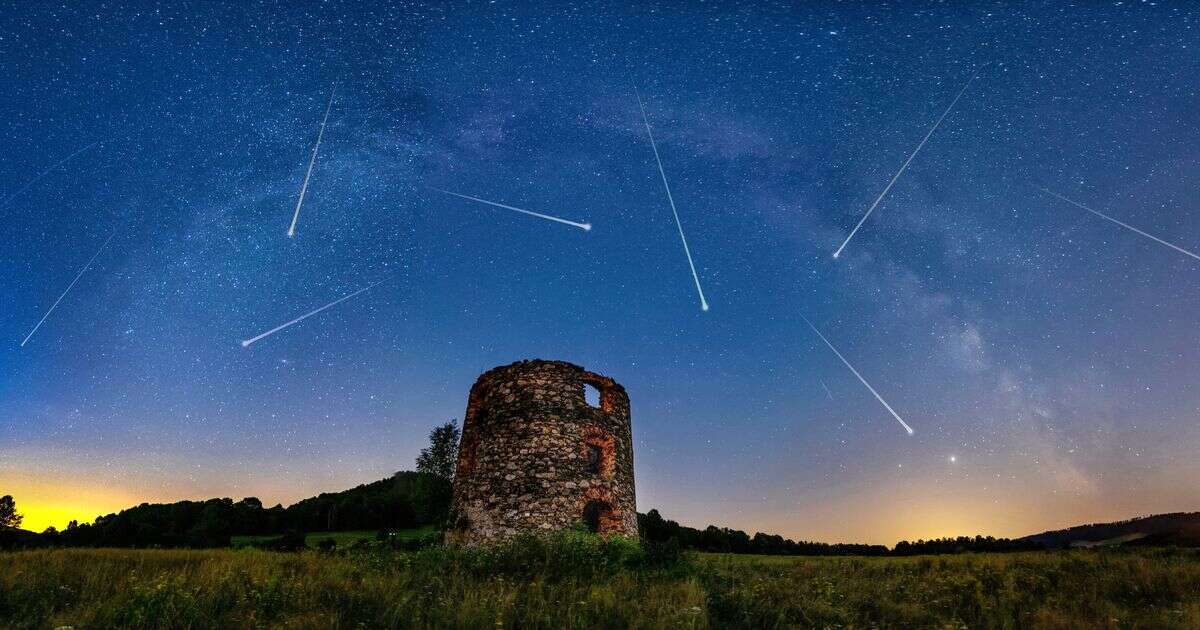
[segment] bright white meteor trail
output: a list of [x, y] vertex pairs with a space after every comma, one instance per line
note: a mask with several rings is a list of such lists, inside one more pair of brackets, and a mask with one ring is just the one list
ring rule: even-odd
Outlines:
[[82, 276], [85, 272], [117, 233], [113, 232], [96, 252], [81, 269], [64, 291], [35, 326], [22, 341], [20, 345], [23, 348], [29, 340], [37, 331]]
[[581, 223], [531, 211], [495, 202], [438, 188], [434, 187], [429, 187], [433, 190], [446, 194], [509, 210], [544, 219], [568, 225], [582, 229], [589, 232], [593, 226], [589, 223]]
[[318, 153], [334, 97], [335, 89], [332, 88], [322, 122], [320, 126], [318, 136], [312, 152], [307, 170], [299, 195], [293, 218], [287, 234], [290, 238], [294, 236], [296, 224]]
[[951, 102], [903, 164], [872, 204], [841, 245], [833, 254], [834, 259], [839, 258], [840, 254], [888, 192], [935, 131], [951, 111], [970, 85], [983, 69], [990, 64], [986, 63], [978, 68]]
[[241, 341], [242, 347], [247, 347], [256, 342], [264, 338], [300, 322], [308, 318], [373, 288], [384, 281], [380, 281], [366, 287], [344, 296], [332, 302], [307, 313], [254, 337]]
[[681, 223], [665, 174], [644, 106], [639, 93], [635, 92], [639, 106], [660, 174], [681, 240], [691, 271], [703, 311], [709, 311], [709, 306], [705, 298]]
[[801, 318], [813, 331], [860, 381], [874, 396], [893, 416], [906, 431], [909, 435], [913, 435], [914, 431], [866, 380], [855, 368], [808, 319], [801, 315]]
[[19, 189], [0, 202], [0, 208], [6, 207], [11, 201], [20, 195], [50, 173], [73, 158], [96, 145], [100, 141], [96, 141], [76, 151], [48, 168], [32, 179]]
[[1039, 188], [1044, 192], [1063, 201], [1083, 209], [1093, 214], [1150, 239], [1161, 244], [1171, 248], [1194, 259], [1200, 260], [1200, 256], [1196, 254], [1156, 237], [1084, 205], [1045, 188]]

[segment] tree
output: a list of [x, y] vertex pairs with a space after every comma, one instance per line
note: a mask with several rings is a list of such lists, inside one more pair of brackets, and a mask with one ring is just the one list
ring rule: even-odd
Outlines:
[[0, 527], [15, 528], [20, 526], [23, 520], [23, 516], [16, 511], [15, 501], [11, 495], [6, 495], [0, 498]]
[[448, 480], [453, 480], [454, 472], [457, 462], [457, 455], [460, 433], [454, 421], [450, 421], [435, 428], [430, 433], [430, 445], [421, 451], [416, 461], [418, 472], [433, 474]]

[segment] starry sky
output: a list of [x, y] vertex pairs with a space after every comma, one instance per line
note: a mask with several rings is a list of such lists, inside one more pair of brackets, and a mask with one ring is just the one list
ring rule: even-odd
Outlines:
[[[1200, 507], [1200, 291], [1200, 261], [1042, 192], [1043, 187], [1190, 251], [1200, 250], [1200, 7], [1191, 2], [690, 4], [524, 3], [95, 3], [81, 6], [13, 1], [0, 14], [0, 494], [12, 494], [34, 530], [148, 501], [257, 496], [269, 505], [364, 483], [410, 467], [433, 425], [461, 417], [470, 385], [482, 370], [524, 358], [564, 359], [618, 379], [632, 396], [638, 506], [699, 527], [710, 523], [807, 539], [882, 543], [955, 534], [1021, 535], [1053, 527]], [[710, 310], [703, 313], [635, 96], [640, 93]], [[970, 77], [978, 75], [836, 261], [831, 255]], [[911, 437], [801, 318], [808, 318], [915, 431]], [[331, 90], [334, 98], [293, 238], [286, 235]], [[593, 225], [589, 231], [443, 194], [435, 187]], [[376, 282], [380, 285], [246, 347], [240, 342]], [[21, 342], [92, 257], [93, 261], [25, 346]]]

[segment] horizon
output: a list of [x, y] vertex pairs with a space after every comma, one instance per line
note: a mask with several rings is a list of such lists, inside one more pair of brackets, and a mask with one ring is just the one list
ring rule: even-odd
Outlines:
[[87, 520], [145, 502], [253, 495], [271, 506], [380, 479], [411, 465], [433, 425], [462, 418], [472, 382], [487, 369], [525, 358], [562, 359], [616, 379], [631, 396], [637, 507], [695, 527], [714, 525], [814, 541], [882, 543], [960, 535], [1016, 537], [1078, 524], [1200, 509], [1200, 326], [1200, 220], [1200, 118], [1194, 77], [1200, 76], [1200, 4], [1168, 2], [1076, 7], [1042, 5], [872, 6], [528, 4], [250, 7], [228, 2], [189, 7], [124, 2], [93, 12], [30, 4], [11, 7], [0, 29], [0, 55], [6, 67], [0, 185], [0, 493], [14, 495], [29, 527]]
[[[711, 525], [745, 531], [751, 536], [759, 532], [771, 535], [779, 534], [798, 542], [802, 541], [834, 544], [838, 543], [884, 545], [891, 548], [901, 541], [913, 542], [941, 538], [988, 536], [1013, 539], [1044, 533], [1068, 529], [1077, 526], [1128, 521], [1174, 513], [1188, 513], [1193, 511], [1187, 510], [1141, 514], [1120, 517], [1081, 521], [1063, 525], [1041, 527], [1035, 530], [1013, 535], [999, 535], [989, 532], [961, 532], [930, 536], [902, 536], [893, 541], [829, 540], [800, 536], [790, 536], [779, 532], [732, 526], [715, 522], [705, 523], [684, 522], [658, 510], [664, 519], [678, 522], [682, 525], [702, 530]], [[151, 501], [142, 501], [99, 512], [96, 516], [86, 519], [70, 516], [60, 516], [57, 521], [48, 520], [47, 514], [55, 514], [55, 510], [44, 510], [41, 504], [35, 503], [32, 510], [25, 510], [21, 501], [17, 502], [25, 519], [20, 528], [28, 531], [41, 532], [51, 525], [61, 532], [72, 519], [81, 525], [93, 523], [98, 517], [111, 515], [144, 503], [157, 504], [166, 504], [183, 501], [201, 502], [213, 499], [229, 499], [236, 502], [251, 497], [259, 499], [265, 509], [280, 505], [286, 508], [300, 501], [323, 493], [336, 492], [390, 477], [386, 476], [379, 479], [366, 480], [344, 488], [321, 489], [288, 501], [271, 501], [255, 495], [229, 496], [186, 497]], [[659, 508], [639, 506], [639, 512], [646, 513]], [[403, 469], [395, 472], [404, 472], [412, 469]]]

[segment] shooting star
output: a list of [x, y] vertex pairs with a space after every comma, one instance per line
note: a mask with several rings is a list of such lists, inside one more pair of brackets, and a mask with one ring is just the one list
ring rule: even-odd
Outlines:
[[306, 174], [301, 187], [293, 218], [288, 230], [287, 234], [290, 238], [294, 236], [297, 221], [315, 163], [332, 104], [336, 87], [330, 90], [331, 91], [322, 122], [320, 126], [318, 136], [312, 152]]
[[1039, 188], [1044, 192], [1063, 201], [1083, 209], [1093, 214], [1127, 229], [1161, 244], [1171, 248], [1196, 260], [1200, 260], [1200, 256], [1190, 251], [1184, 249], [1154, 236], [1093, 209], [1057, 193], [1044, 188]]
[[832, 401], [833, 399], [831, 392], [823, 380], [824, 379], [818, 379], [828, 398]]
[[943, 113], [934, 124], [872, 204], [841, 245], [833, 254], [834, 259], [839, 258], [840, 254], [895, 183], [954, 107], [958, 101], [982, 70], [988, 66], [990, 62], [980, 66], [961, 89]]
[[86, 151], [100, 142], [96, 141], [76, 151], [48, 168], [32, 179], [19, 189], [0, 202], [0, 208], [4, 208], [14, 199], [30, 188], [47, 175], [73, 158]]
[[801, 318], [813, 331], [860, 381], [891, 414], [905, 430], [909, 435], [913, 435], [914, 431], [866, 380], [856, 369], [807, 318], [800, 314]]
[[289, 327], [340, 303], [356, 296], [384, 282], [380, 281], [342, 297], [332, 302], [298, 317], [263, 333], [254, 337], [241, 341], [242, 347], [248, 347], [252, 344], [264, 338]]
[[96, 252], [81, 269], [64, 291], [40, 320], [21, 342], [19, 346], [24, 347], [26, 344], [75, 285], [94, 261], [106, 247], [115, 235], [114, 231]]
[[639, 93], [635, 92], [639, 106], [660, 174], [669, 203], [671, 207], [678, 231], [691, 271], [703, 311], [709, 311], [709, 305], [706, 301], [681, 223], [665, 174], [644, 106]]
[[434, 187], [429, 187], [433, 190], [446, 194], [509, 210], [544, 219], [568, 225], [582, 229], [589, 232], [593, 226], [589, 223], [581, 223], [531, 211], [475, 197], [454, 192]]

